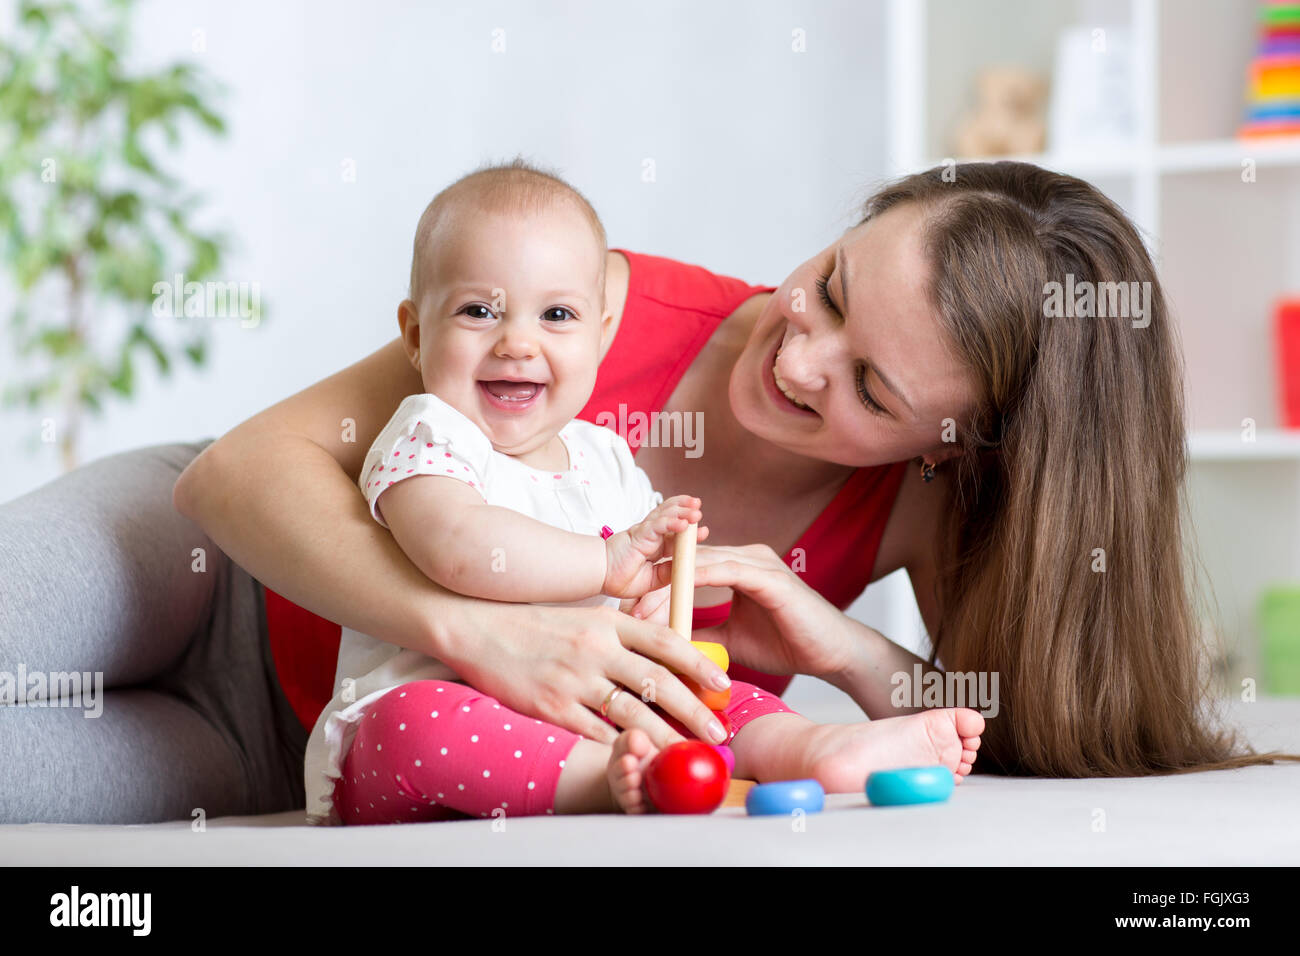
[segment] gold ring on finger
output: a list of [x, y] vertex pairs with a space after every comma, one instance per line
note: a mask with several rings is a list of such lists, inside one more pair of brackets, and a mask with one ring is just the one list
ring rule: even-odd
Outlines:
[[616, 686], [605, 698], [600, 708], [600, 713], [603, 718], [607, 717], [609, 709], [619, 693], [623, 692], [624, 688], [620, 686]]

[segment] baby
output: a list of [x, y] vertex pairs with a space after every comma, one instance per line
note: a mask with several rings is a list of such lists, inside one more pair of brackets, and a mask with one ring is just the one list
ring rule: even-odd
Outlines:
[[[684, 495], [662, 500], [617, 432], [574, 418], [590, 398], [613, 321], [604, 299], [606, 244], [603, 227], [587, 201], [560, 179], [519, 162], [472, 172], [440, 193], [424, 212], [417, 230], [408, 298], [398, 308], [408, 358], [421, 374], [425, 391], [406, 398], [370, 448], [358, 482], [373, 514], [425, 576], [458, 593], [507, 602], [624, 607], [654, 587], [654, 567], [676, 533], [701, 520], [700, 500]], [[309, 823], [360, 824], [562, 812], [642, 812], [651, 809], [642, 786], [643, 769], [656, 752], [646, 732], [627, 730], [610, 747], [511, 710], [471, 687], [441, 661], [344, 628], [336, 676], [336, 695], [319, 717], [308, 743], [305, 776]], [[856, 725], [814, 726], [756, 686], [734, 681], [726, 715], [732, 727], [709, 742], [733, 747], [737, 776], [764, 779], [818, 777], [829, 790], [857, 790], [874, 767], [945, 763], [960, 775], [969, 773], [984, 721], [973, 710], [936, 711]], [[758, 733], [744, 729], [756, 719], [773, 714]]]

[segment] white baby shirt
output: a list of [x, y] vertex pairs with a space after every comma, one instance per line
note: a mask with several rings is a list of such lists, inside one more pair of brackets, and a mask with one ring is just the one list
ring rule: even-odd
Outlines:
[[[375, 504], [382, 492], [397, 481], [420, 475], [442, 475], [462, 480], [478, 490], [488, 504], [509, 508], [551, 525], [580, 534], [599, 535], [604, 524], [617, 533], [640, 521], [663, 500], [634, 460], [627, 442], [613, 430], [574, 419], [559, 432], [569, 456], [569, 470], [560, 473], [538, 470], [496, 450], [476, 424], [434, 394], [424, 393], [407, 397], [373, 443], [363, 465], [359, 485], [377, 522], [387, 527]], [[332, 804], [332, 794], [345, 755], [368, 705], [398, 685], [423, 679], [460, 680], [447, 665], [425, 655], [343, 627], [335, 680], [335, 695], [319, 716], [306, 747], [305, 777], [308, 823], [341, 824]], [[618, 606], [619, 599], [597, 595], [577, 602], [542, 602], [563, 606]]]

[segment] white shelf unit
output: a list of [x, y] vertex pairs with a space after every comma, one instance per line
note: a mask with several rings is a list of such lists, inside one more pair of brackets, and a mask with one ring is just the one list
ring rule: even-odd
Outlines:
[[1194, 431], [1189, 437], [1189, 453], [1194, 463], [1231, 462], [1300, 462], [1300, 432], [1277, 430], [1257, 434], [1248, 440], [1241, 431], [1207, 430]]
[[[1127, 29], [1133, 56], [1130, 93], [1135, 135], [1126, 147], [1063, 154], [1048, 144], [1042, 154], [1011, 157], [1088, 179], [1118, 202], [1145, 235], [1180, 328], [1187, 370], [1192, 531], [1230, 651], [1225, 663], [1228, 680], [1260, 675], [1257, 609], [1260, 591], [1271, 583], [1300, 581], [1300, 435], [1280, 428], [1272, 317], [1279, 297], [1300, 294], [1300, 139], [1238, 140], [1234, 135], [1244, 113], [1247, 68], [1257, 46], [1259, 2], [1248, 0], [889, 0], [890, 175], [932, 167], [954, 156], [949, 133], [974, 102], [975, 78], [984, 66], [1012, 64], [1038, 71], [1051, 82], [1057, 37], [1068, 26]], [[905, 636], [916, 618], [909, 605], [892, 622]], [[1257, 430], [1253, 442], [1242, 438], [1243, 420], [1252, 419]], [[1254, 181], [1242, 176], [1248, 160]]]

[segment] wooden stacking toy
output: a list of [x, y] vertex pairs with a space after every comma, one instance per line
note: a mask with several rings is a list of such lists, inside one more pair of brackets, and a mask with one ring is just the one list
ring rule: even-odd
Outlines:
[[714, 747], [697, 740], [671, 744], [658, 753], [646, 771], [646, 792], [658, 812], [672, 814], [708, 814], [720, 806], [727, 795], [731, 776], [723, 759]]
[[759, 784], [748, 791], [745, 801], [747, 815], [756, 816], [789, 815], [797, 810], [806, 813], [820, 812], [824, 808], [825, 793], [821, 784], [816, 779], [806, 779]]
[[[794, 812], [817, 813], [824, 808], [825, 793], [820, 783], [814, 779], [774, 782], [756, 786], [754, 781], [731, 780], [735, 760], [728, 747], [690, 739], [662, 749], [646, 768], [646, 792], [658, 812], [674, 814], [708, 814], [722, 806], [744, 806], [752, 816], [787, 815]], [[876, 807], [945, 802], [954, 790], [953, 771], [943, 766], [880, 770], [869, 775], [864, 788], [868, 801]], [[692, 633], [697, 525], [693, 524], [675, 537], [670, 597], [670, 628], [689, 641]], [[730, 690], [720, 692], [704, 688], [691, 679], [677, 675], [711, 710], [730, 735], [730, 724], [724, 710], [730, 699]], [[725, 672], [729, 667], [729, 656], [724, 646], [716, 642], [690, 642]], [[692, 736], [685, 726], [660, 710], [660, 715], [685, 737]]]
[[[690, 642], [692, 636], [695, 562], [698, 526], [692, 523], [686, 530], [675, 536], [670, 598], [669, 627]], [[679, 675], [685, 685], [713, 711], [722, 711], [730, 702], [730, 688], [720, 691], [702, 687], [692, 679]], [[693, 645], [725, 672], [729, 666], [729, 657], [724, 646], [716, 643], [691, 641]]]
[[873, 772], [868, 776], [865, 787], [865, 795], [873, 806], [895, 806], [941, 802], [946, 801], [956, 788], [953, 771], [946, 767], [940, 766], [905, 768]]
[[[731, 791], [744, 792], [753, 782], [735, 781], [741, 787], [731, 787], [730, 775], [734, 767], [734, 756], [728, 747], [695, 740], [689, 740], [666, 748], [657, 755], [646, 770], [647, 793], [657, 810], [669, 813], [710, 813], [725, 801], [730, 804], [739, 800]], [[692, 523], [686, 530], [675, 535], [670, 597], [669, 627], [690, 642], [692, 633], [696, 546], [698, 526]], [[718, 691], [703, 687], [693, 680], [678, 674], [683, 683], [705, 703], [730, 735], [730, 722], [724, 711], [730, 700], [730, 689]], [[725, 672], [729, 667], [729, 656], [724, 646], [714, 642], [691, 641], [692, 645]], [[660, 712], [661, 716], [683, 736], [692, 737], [692, 733], [670, 715]]]

